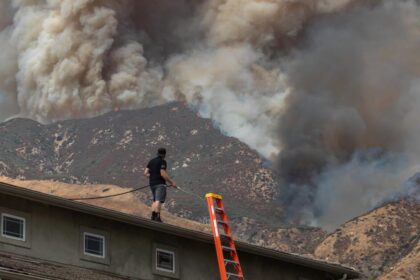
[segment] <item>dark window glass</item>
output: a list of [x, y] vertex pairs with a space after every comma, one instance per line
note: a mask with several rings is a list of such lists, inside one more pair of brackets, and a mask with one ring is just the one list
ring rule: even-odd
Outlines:
[[103, 237], [87, 234], [85, 234], [85, 241], [84, 239], [85, 245], [85, 253], [103, 257], [104, 255], [104, 239]]
[[15, 218], [7, 216], [3, 216], [3, 235], [16, 238], [19, 239], [24, 239], [24, 221], [23, 219]]
[[169, 252], [165, 252], [163, 251], [157, 250], [157, 267], [161, 269], [172, 271], [174, 271], [174, 254]]

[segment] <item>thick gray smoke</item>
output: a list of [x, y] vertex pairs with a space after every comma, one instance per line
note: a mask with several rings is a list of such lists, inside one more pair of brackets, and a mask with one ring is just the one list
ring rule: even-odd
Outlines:
[[276, 161], [281, 179], [282, 193], [289, 217], [328, 227], [334, 226], [373, 207], [384, 199], [402, 191], [403, 182], [419, 170], [420, 150], [419, 146], [420, 72], [420, 8], [417, 1], [358, 0], [154, 0], [13, 0], [0, 2], [0, 120], [15, 116], [24, 116], [43, 122], [93, 116], [118, 108], [141, 108], [176, 100], [186, 101], [204, 116], [210, 118], [227, 134], [237, 137], [268, 158]]
[[369, 9], [357, 9], [350, 12], [332, 15], [320, 20], [309, 28], [305, 46], [294, 53], [288, 67], [289, 84], [293, 89], [286, 101], [287, 109], [280, 122], [280, 137], [283, 147], [279, 159], [281, 177], [287, 187], [285, 199], [291, 213], [299, 213], [298, 209], [304, 208], [308, 219], [329, 227], [335, 226], [340, 222], [360, 214], [403, 188], [404, 181], [420, 170], [420, 125], [420, 5], [413, 1], [387, 1], [382, 5]]

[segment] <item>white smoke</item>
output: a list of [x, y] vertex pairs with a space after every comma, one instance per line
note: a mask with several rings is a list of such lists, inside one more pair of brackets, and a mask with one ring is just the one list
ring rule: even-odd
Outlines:
[[269, 71], [258, 66], [257, 62], [261, 59], [261, 55], [247, 45], [220, 48], [216, 50], [206, 50], [175, 57], [168, 64], [171, 73], [169, 77], [171, 87], [176, 88], [187, 101], [197, 107], [203, 116], [211, 118], [219, 124], [223, 132], [239, 138], [254, 148], [258, 148], [259, 152], [267, 156], [277, 151], [279, 143], [275, 141], [274, 135], [270, 135], [275, 128], [275, 119], [281, 110], [285, 91], [282, 74], [276, 69]]
[[[119, 106], [126, 108], [140, 107], [148, 94], [158, 92], [161, 78], [159, 71], [146, 69], [147, 60], [143, 57], [143, 47], [136, 41], [126, 41], [118, 36], [118, 26], [117, 9], [113, 8], [112, 1], [78, 0], [51, 0], [47, 1], [12, 1], [15, 11], [13, 24], [1, 33], [3, 43], [8, 41], [17, 52], [17, 61], [18, 69], [13, 69], [13, 64], [1, 66], [1, 70], [8, 74], [9, 79], [16, 78], [15, 98], [18, 104], [21, 116], [29, 117], [44, 122], [79, 117], [86, 117], [98, 115]], [[1, 80], [1, 88], [5, 87], [6, 80]]]

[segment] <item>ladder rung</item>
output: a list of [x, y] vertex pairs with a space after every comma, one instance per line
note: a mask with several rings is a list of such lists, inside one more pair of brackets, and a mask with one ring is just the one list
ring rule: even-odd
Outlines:
[[226, 224], [227, 226], [227, 222], [225, 222], [221, 220], [217, 220], [218, 223], [221, 224]]
[[241, 275], [227, 272], [226, 273], [228, 277], [228, 280], [232, 275], [234, 277], [243, 279], [243, 276]]
[[226, 265], [228, 263], [239, 265], [239, 262], [233, 261], [234, 260], [224, 259]]
[[223, 249], [229, 251], [237, 251], [235, 249], [227, 246], [222, 246]]
[[232, 237], [230, 235], [220, 234], [221, 237], [223, 237], [227, 238], [232, 239]]
[[215, 211], [224, 212], [224, 209], [216, 207], [215, 206]]

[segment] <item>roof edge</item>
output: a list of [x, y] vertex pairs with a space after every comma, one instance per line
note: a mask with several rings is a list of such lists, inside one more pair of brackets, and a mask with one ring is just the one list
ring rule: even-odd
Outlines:
[[[34, 201], [48, 204], [54, 206], [71, 210], [88, 214], [129, 224], [136, 226], [167, 233], [173, 234], [177, 236], [207, 243], [213, 243], [213, 237], [211, 234], [162, 223], [157, 223], [144, 218], [89, 204], [70, 200], [65, 198], [44, 193], [25, 188], [2, 182], [0, 182], [0, 193], [8, 194], [14, 196]], [[234, 241], [238, 251], [250, 253], [299, 265], [328, 272], [342, 275], [346, 274], [349, 277], [359, 277], [361, 274], [354, 269], [337, 264], [327, 262], [289, 253], [263, 247], [240, 241]]]

